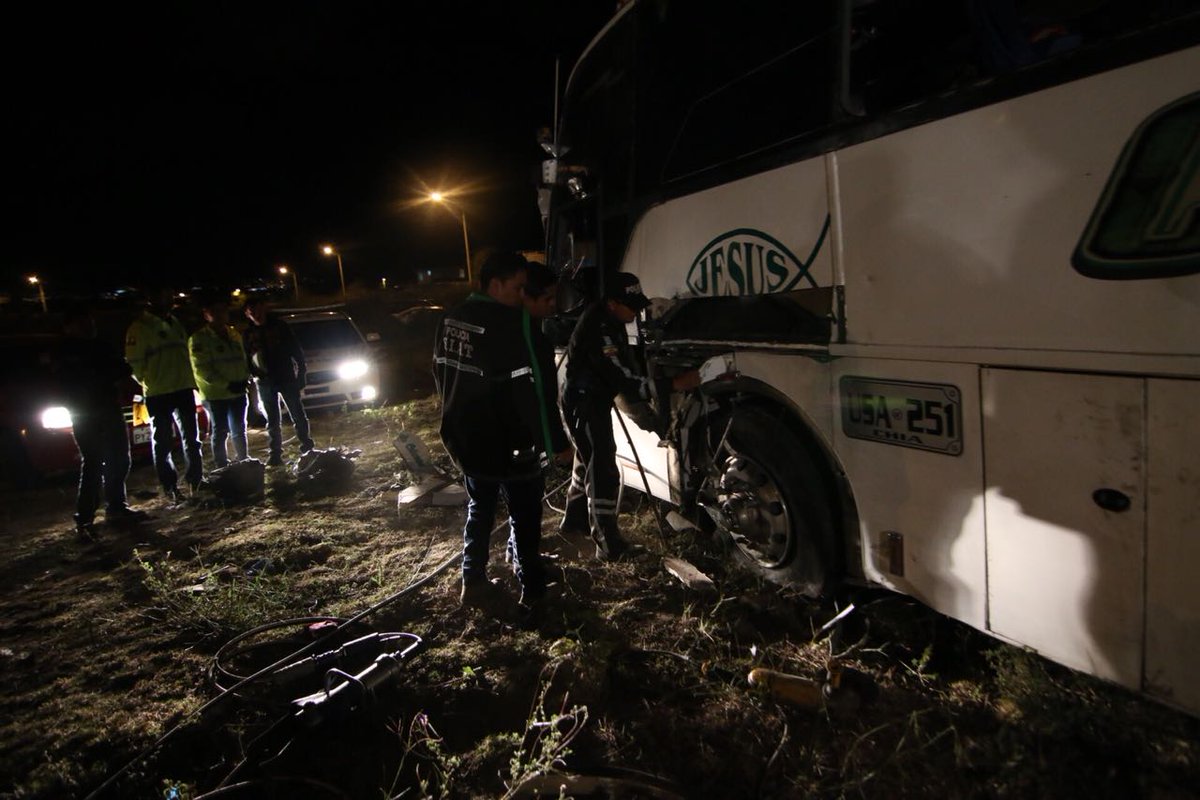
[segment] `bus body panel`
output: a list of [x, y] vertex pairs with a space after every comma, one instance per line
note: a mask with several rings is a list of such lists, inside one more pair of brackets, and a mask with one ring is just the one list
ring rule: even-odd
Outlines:
[[[844, 469], [858, 509], [865, 577], [886, 587], [914, 596], [929, 606], [977, 628], [986, 629], [986, 586], [982, 458], [978, 410], [978, 369], [974, 365], [863, 359], [838, 359], [832, 365], [832, 392], [837, 404], [833, 445]], [[904, 430], [908, 404], [872, 404], [878, 434], [858, 420], [863, 400], [851, 396], [851, 386], [888, 384], [896, 388], [893, 397], [924, 386], [953, 387], [960, 393], [962, 452], [954, 454], [924, 450], [896, 442]]]
[[[1053, 660], [1138, 690], [1141, 684], [1145, 526], [1144, 381], [1137, 378], [1056, 373], [988, 368], [982, 371], [990, 630], [1027, 645]], [[1095, 492], [1120, 492], [1128, 506], [1100, 507]]]
[[1188, 709], [1200, 709], [1200, 593], [1196, 586], [1196, 574], [1200, 559], [1200, 427], [1196, 423], [1196, 409], [1200, 407], [1200, 381], [1158, 380], [1148, 380], [1147, 490], [1148, 513], [1145, 683], [1147, 692]]
[[833, 280], [826, 222], [828, 217], [825, 165], [819, 157], [674, 200], [651, 208], [636, 225], [623, 268], [638, 275], [645, 293], [651, 297], [664, 297], [755, 294], [832, 285]]
[[840, 151], [837, 159], [845, 265], [848, 342], [864, 344], [1048, 349], [1093, 352], [1195, 354], [1200, 327], [1200, 275], [1155, 280], [1107, 281], [1084, 277], [1071, 267], [1071, 256], [1131, 134], [1154, 112], [1200, 88], [1200, 48], [1193, 48], [899, 132]]

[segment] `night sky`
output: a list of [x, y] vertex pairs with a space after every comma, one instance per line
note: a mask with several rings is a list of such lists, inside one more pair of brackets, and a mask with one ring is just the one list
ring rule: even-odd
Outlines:
[[474, 251], [489, 245], [537, 249], [542, 238], [533, 180], [541, 154], [535, 135], [553, 116], [555, 58], [560, 56], [563, 85], [576, 57], [614, 12], [615, 0], [412, 3], [394, 2], [199, 3], [51, 5], [10, 15], [0, 51], [5, 85], [4, 224], [0, 290], [12, 290], [26, 273], [39, 273], [49, 290], [68, 284], [106, 287], [169, 274], [178, 286], [272, 277], [276, 264], [289, 264], [307, 281], [337, 271], [317, 246], [332, 241], [342, 252], [348, 281], [365, 281], [462, 263], [461, 223], [445, 207], [412, 204], [424, 188], [473, 187], [462, 199]]

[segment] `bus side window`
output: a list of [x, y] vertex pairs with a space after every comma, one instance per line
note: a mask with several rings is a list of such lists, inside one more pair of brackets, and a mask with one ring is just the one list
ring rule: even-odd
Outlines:
[[866, 115], [873, 116], [910, 105], [959, 85], [974, 82], [980, 75], [974, 61], [969, 23], [962, 0], [880, 0], [855, 6], [850, 25], [850, 94]]
[[[1197, 5], [1189, 0], [1145, 0], [1136, 4], [1123, 0], [867, 0], [863, 2], [853, 2], [848, 40], [849, 76], [842, 110], [854, 116], [877, 116], [918, 104], [934, 97], [956, 93], [1010, 73], [1035, 68], [1037, 77], [1026, 88], [1051, 85], [1080, 75], [1042, 67], [1082, 48], [1099, 45], [1194, 13]], [[1091, 72], [1106, 68], [1104, 57], [1095, 60]]]
[[677, 36], [649, 57], [661, 60], [647, 72], [656, 86], [648, 90], [649, 110], [660, 118], [671, 139], [656, 143], [661, 160], [657, 177], [666, 183], [780, 145], [827, 126], [831, 121], [830, 102], [836, 38], [830, 4], [823, 2], [787, 4], [749, 4], [745, 13], [730, 14], [730, 26], [720, 30], [689, 28], [687, 39]]

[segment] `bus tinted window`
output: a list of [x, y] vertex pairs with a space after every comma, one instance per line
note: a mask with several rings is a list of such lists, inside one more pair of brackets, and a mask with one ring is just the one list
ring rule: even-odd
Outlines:
[[716, 23], [704, 3], [648, 3], [640, 21], [646, 41], [640, 73], [643, 100], [638, 107], [658, 135], [639, 140], [642, 177], [649, 182], [675, 180], [796, 138], [828, 124], [834, 59], [831, 3], [825, 2], [791, 3], [740, 3], [738, 13], [719, 17]]
[[[958, 92], [1007, 74], [1033, 67], [1044, 74], [1026, 87], [1030, 89], [1080, 77], [1078, 70], [1059, 74], [1052, 68], [1042, 68], [1073, 52], [1090, 49], [1195, 11], [1200, 3], [1188, 0], [969, 0], [872, 0], [855, 4], [850, 31], [850, 95], [847, 112], [872, 116], [913, 105], [935, 96]], [[1104, 58], [1093, 60], [1093, 72], [1110, 65]]]

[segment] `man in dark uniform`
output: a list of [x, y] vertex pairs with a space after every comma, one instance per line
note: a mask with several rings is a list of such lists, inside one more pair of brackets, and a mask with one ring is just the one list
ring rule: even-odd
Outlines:
[[256, 381], [259, 399], [266, 415], [269, 441], [269, 455], [267, 466], [282, 466], [281, 398], [286, 407], [294, 425], [301, 455], [314, 448], [309, 422], [302, 404], [301, 393], [306, 381], [307, 367], [304, 355], [291, 329], [285, 321], [269, 313], [264, 298], [256, 297], [245, 302], [244, 313], [251, 324], [245, 332], [244, 341], [246, 355], [249, 360], [249, 371]]
[[441, 438], [452, 459], [463, 472], [469, 500], [464, 536], [462, 604], [488, 605], [495, 592], [486, 575], [490, 539], [499, 493], [505, 494], [516, 553], [516, 572], [522, 588], [521, 605], [532, 606], [545, 594], [545, 576], [539, 553], [546, 443], [531, 352], [531, 343], [523, 330], [521, 304], [528, 263], [517, 253], [499, 252], [489, 257], [480, 270], [479, 289], [444, 316], [435, 345], [434, 362], [435, 381], [442, 401]]
[[[572, 334], [567, 350], [567, 371], [561, 399], [562, 411], [575, 451], [572, 479], [561, 529], [567, 535], [588, 532], [596, 544], [597, 558], [616, 561], [629, 549], [616, 524], [619, 476], [611, 415], [614, 400], [619, 393], [632, 404], [652, 399], [650, 379], [633, 371], [626, 328], [650, 304], [633, 273], [617, 273], [607, 277], [605, 295], [585, 309]], [[693, 370], [673, 377], [668, 387], [679, 392], [699, 385], [699, 374]]]
[[130, 467], [129, 440], [123, 412], [121, 389], [131, 381], [132, 369], [115, 348], [97, 339], [95, 320], [83, 306], [69, 309], [64, 316], [65, 339], [57, 355], [55, 367], [67, 408], [71, 415], [72, 430], [80, 455], [80, 473], [75, 516], [76, 529], [83, 537], [94, 538], [94, 517], [103, 495], [108, 524], [138, 521], [146, 517], [145, 512], [132, 509], [127, 506], [126, 482]]
[[[543, 400], [539, 409], [544, 414], [542, 422], [549, 449], [558, 463], [565, 465], [571, 464], [573, 449], [563, 423], [558, 403], [558, 382], [554, 345], [543, 330], [543, 322], [556, 313], [558, 278], [546, 264], [529, 261], [526, 282], [522, 290], [523, 321], [532, 349], [535, 382]], [[515, 541], [510, 538], [505, 560], [515, 561]]]

